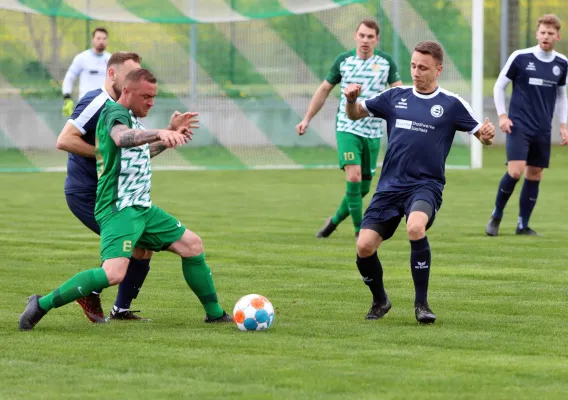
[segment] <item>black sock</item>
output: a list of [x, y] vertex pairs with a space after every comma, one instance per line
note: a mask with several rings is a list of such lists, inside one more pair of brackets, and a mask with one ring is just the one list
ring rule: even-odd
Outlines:
[[387, 296], [385, 292], [383, 281], [383, 270], [376, 251], [374, 254], [369, 257], [363, 258], [357, 255], [357, 266], [365, 284], [368, 286], [373, 295], [373, 299], [374, 303], [384, 303]]
[[127, 271], [123, 280], [119, 285], [115, 306], [120, 309], [129, 309], [131, 304], [132, 300], [136, 298], [144, 281], [146, 278], [150, 269], [150, 259], [145, 259], [139, 260], [131, 258]]
[[536, 181], [528, 180], [525, 178], [520, 197], [520, 208], [518, 224], [519, 228], [528, 228], [528, 223], [533, 210], [535, 206], [539, 191], [539, 185], [540, 181]]
[[494, 212], [493, 210], [492, 216], [499, 219], [503, 218], [503, 212], [506, 205], [519, 179], [515, 179], [510, 176], [506, 171], [503, 177], [500, 182], [496, 198]]
[[427, 304], [427, 294], [430, 270], [431, 254], [429, 243], [427, 237], [417, 240], [410, 240], [411, 248], [411, 252], [410, 261], [412, 277], [414, 282], [415, 290], [415, 305], [419, 303], [423, 304]]

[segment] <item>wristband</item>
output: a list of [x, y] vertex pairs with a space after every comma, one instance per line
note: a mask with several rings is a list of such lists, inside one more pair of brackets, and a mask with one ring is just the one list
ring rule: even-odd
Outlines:
[[354, 101], [347, 100], [347, 103], [352, 104], [356, 103], [358, 101], [356, 100], [352, 100]]

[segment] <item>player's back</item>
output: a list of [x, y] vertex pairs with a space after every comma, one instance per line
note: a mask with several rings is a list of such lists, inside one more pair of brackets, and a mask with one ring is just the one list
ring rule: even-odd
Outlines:
[[117, 103], [108, 101], [102, 109], [96, 130], [96, 147], [97, 171], [98, 177], [95, 216], [97, 220], [109, 214], [130, 206], [151, 207], [151, 202], [150, 198], [151, 178], [150, 154], [148, 144], [135, 147], [123, 148], [117, 146], [110, 134], [111, 130], [115, 124], [121, 124], [136, 129], [146, 129], [139, 120], [129, 110]]
[[[96, 127], [101, 111], [107, 100], [111, 99], [107, 92], [100, 88], [89, 92], [81, 99], [75, 108], [68, 122], [72, 124], [83, 134], [82, 139], [89, 144], [95, 146]], [[65, 182], [65, 194], [78, 193], [85, 193], [95, 195], [97, 186], [96, 161], [94, 157], [89, 157], [68, 153], [67, 172], [67, 176]]]
[[558, 86], [566, 86], [566, 76], [568, 69], [568, 61], [565, 56], [554, 51], [547, 53], [541, 50], [539, 46], [515, 51], [509, 58], [501, 73], [513, 82], [513, 88], [508, 116], [513, 122], [513, 129], [517, 130], [526, 134], [543, 135], [549, 135], [552, 127], [552, 122], [555, 106]]
[[440, 88], [427, 95], [418, 93], [413, 87], [405, 86], [389, 89], [372, 99], [363, 102], [364, 107], [375, 116], [387, 120], [388, 143], [377, 191], [382, 192], [391, 192], [410, 190], [420, 185], [431, 185], [442, 191], [445, 183], [445, 163], [457, 131], [475, 132], [480, 125], [473, 115], [471, 108], [465, 101], [455, 94]]

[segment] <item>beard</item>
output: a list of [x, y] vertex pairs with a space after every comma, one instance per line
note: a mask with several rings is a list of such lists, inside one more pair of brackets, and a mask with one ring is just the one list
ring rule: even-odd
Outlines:
[[121, 95], [122, 89], [115, 81], [112, 86], [112, 88], [114, 92], [116, 97], [115, 102], [116, 100], [117, 102]]

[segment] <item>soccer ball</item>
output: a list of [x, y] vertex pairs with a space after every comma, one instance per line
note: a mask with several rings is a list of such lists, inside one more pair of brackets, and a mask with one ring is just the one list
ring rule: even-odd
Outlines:
[[266, 297], [256, 294], [249, 294], [239, 299], [236, 304], [233, 310], [233, 318], [239, 330], [244, 331], [260, 331], [268, 329], [273, 323], [275, 318], [273, 305], [271, 303]]

